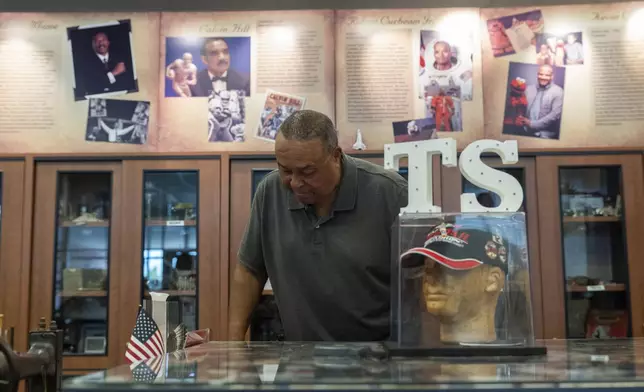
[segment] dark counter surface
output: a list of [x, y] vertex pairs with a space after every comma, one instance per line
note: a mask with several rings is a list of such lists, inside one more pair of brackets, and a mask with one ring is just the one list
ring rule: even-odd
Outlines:
[[193, 391], [200, 390], [354, 390], [362, 389], [393, 390], [429, 390], [440, 389], [461, 390], [476, 389], [507, 390], [582, 389], [605, 390], [615, 388], [644, 390], [644, 339], [623, 340], [554, 340], [537, 342], [548, 347], [548, 355], [539, 357], [517, 358], [484, 357], [480, 358], [382, 358], [379, 344], [252, 343], [212, 342], [168, 355], [164, 358], [134, 365], [126, 365], [69, 380], [63, 386], [64, 391], [113, 390], [136, 389]]

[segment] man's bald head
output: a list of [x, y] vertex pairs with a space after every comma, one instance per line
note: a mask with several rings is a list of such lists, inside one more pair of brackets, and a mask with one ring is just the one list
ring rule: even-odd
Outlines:
[[333, 123], [330, 118], [322, 113], [312, 110], [302, 110], [294, 113], [287, 118], [281, 125], [277, 133], [285, 139], [289, 140], [306, 141], [319, 140], [322, 144], [327, 152], [331, 153], [338, 148], [338, 139], [337, 132]]
[[548, 64], [544, 64], [539, 67], [537, 76], [538, 82], [541, 87], [545, 87], [549, 85], [551, 82], [554, 75], [554, 67]]

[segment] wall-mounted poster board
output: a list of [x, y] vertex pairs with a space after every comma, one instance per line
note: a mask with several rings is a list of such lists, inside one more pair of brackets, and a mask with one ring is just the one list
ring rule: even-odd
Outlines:
[[157, 133], [156, 110], [158, 63], [157, 59], [159, 40], [159, 14], [149, 13], [125, 14], [77, 14], [50, 13], [46, 14], [0, 14], [0, 153], [152, 151], [156, 150]]
[[641, 102], [644, 97], [644, 84], [641, 76], [644, 57], [644, 8], [642, 3], [615, 3], [611, 4], [511, 9], [481, 9], [485, 37], [482, 42], [486, 137], [500, 140], [517, 139], [520, 149], [630, 148], [644, 146], [644, 107]]
[[320, 111], [335, 121], [342, 149], [350, 153], [357, 150], [381, 151], [384, 144], [445, 137], [456, 138], [460, 149], [476, 139], [517, 139], [522, 151], [644, 148], [644, 108], [640, 103], [644, 88], [639, 76], [644, 49], [644, 2], [533, 8], [448, 9], [320, 10], [184, 13], [0, 14], [0, 153], [203, 152], [272, 152], [277, 131], [288, 115], [305, 108]]

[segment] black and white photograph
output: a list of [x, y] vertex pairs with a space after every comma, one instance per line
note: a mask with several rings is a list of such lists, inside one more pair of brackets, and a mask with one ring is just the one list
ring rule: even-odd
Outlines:
[[67, 31], [67, 37], [72, 59], [74, 81], [73, 86], [74, 96], [76, 101], [84, 100], [93, 97], [103, 97], [138, 92], [138, 83], [132, 47], [132, 32], [130, 20], [119, 20], [97, 25], [93, 25], [69, 27]]
[[246, 138], [245, 135], [245, 105], [244, 101], [245, 93], [243, 90], [224, 90], [220, 91], [215, 91], [208, 97], [208, 142], [244, 142]]
[[262, 111], [257, 131], [256, 137], [270, 141], [274, 141], [280, 126], [291, 114], [303, 109], [306, 101], [304, 97], [297, 96], [268, 90]]
[[143, 101], [113, 100], [112, 99], [90, 98], [89, 102], [88, 117], [85, 140], [92, 142], [102, 142], [132, 144], [145, 144], [147, 140], [150, 114], [150, 103]]

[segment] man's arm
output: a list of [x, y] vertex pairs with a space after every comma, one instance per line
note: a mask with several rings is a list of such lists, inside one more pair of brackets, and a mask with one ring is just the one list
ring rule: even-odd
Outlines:
[[264, 262], [261, 230], [262, 222], [262, 210], [264, 195], [264, 181], [259, 185], [252, 203], [251, 216], [245, 231], [238, 254], [238, 263], [235, 268], [231, 284], [228, 334], [229, 340], [244, 340], [249, 323], [250, 317], [260, 298], [263, 287], [267, 279], [267, 274]]
[[554, 97], [552, 101], [552, 106], [551, 110], [548, 114], [541, 118], [537, 120], [532, 120], [530, 124], [530, 128], [537, 130], [541, 130], [546, 129], [553, 123], [559, 120], [561, 117], [563, 105], [563, 91], [559, 91]]

